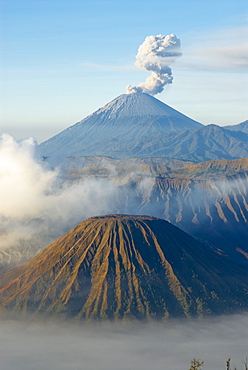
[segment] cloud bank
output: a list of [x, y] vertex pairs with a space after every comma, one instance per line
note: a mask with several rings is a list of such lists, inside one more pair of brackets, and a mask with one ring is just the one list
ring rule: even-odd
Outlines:
[[45, 197], [52, 193], [53, 186], [57, 178], [57, 171], [45, 170], [35, 158], [35, 152], [36, 142], [31, 138], [24, 140], [20, 142], [16, 142], [11, 136], [4, 134], [0, 138], [0, 215], [6, 218], [10, 217], [23, 218], [37, 217], [44, 206]]
[[190, 367], [190, 363], [193, 358], [201, 358], [204, 362], [203, 370], [221, 370], [226, 368], [225, 361], [231, 357], [231, 368], [244, 369], [242, 362], [247, 356], [247, 339], [248, 323], [246, 315], [238, 316], [220, 317], [211, 320], [170, 322], [166, 324], [124, 323], [109, 323], [85, 325], [61, 322], [40, 322], [0, 321], [1, 363], [1, 370], [11, 370], [15, 369], [22, 370], [61, 370], [66, 369], [80, 370], [84, 369], [91, 370], [186, 370]]
[[[107, 165], [109, 175], [105, 178], [81, 178], [79, 182], [65, 181], [62, 171], [57, 168], [52, 168], [36, 155], [37, 145], [34, 139], [30, 138], [18, 142], [9, 135], [5, 134], [0, 137], [0, 264], [10, 263], [14, 264], [24, 262], [42, 249], [68, 232], [74, 227], [89, 217], [103, 214], [123, 212], [127, 211], [120, 187], [120, 183], [115, 182], [116, 175], [114, 166]], [[128, 192], [129, 196], [147, 192], [153, 184], [154, 180], [144, 179], [135, 190]], [[129, 212], [138, 212], [138, 204], [134, 203], [127, 207]], [[128, 174], [129, 179], [136, 174]]]
[[171, 68], [169, 66], [175, 62], [176, 58], [182, 55], [181, 50], [181, 44], [179, 39], [173, 34], [164, 36], [165, 35], [148, 36], [138, 50], [136, 57], [136, 61], [135, 65], [139, 68], [151, 72], [151, 74], [144, 83], [141, 83], [137, 86], [128, 85], [126, 89], [127, 93], [142, 92], [154, 95], [162, 92], [166, 84], [171, 84], [173, 80]]
[[9, 247], [18, 247], [27, 244], [33, 248], [44, 247], [57, 238], [63, 235], [86, 218], [111, 211], [111, 204], [116, 188], [111, 180], [99, 181], [91, 179], [72, 184], [66, 183], [60, 177], [59, 170], [50, 168], [36, 156], [36, 142], [31, 138], [18, 142], [8, 135], [4, 134], [0, 138], [0, 250], [5, 250]]

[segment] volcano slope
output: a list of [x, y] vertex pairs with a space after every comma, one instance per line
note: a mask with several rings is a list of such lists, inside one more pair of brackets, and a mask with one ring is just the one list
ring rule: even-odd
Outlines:
[[55, 165], [61, 164], [70, 157], [91, 156], [101, 156], [121, 159], [126, 158], [167, 157], [196, 162], [223, 159], [248, 158], [248, 145], [247, 122], [232, 126], [220, 127], [214, 124], [205, 126], [195, 121], [146, 93], [137, 92], [130, 94], [122, 94], [84, 119], [47, 140], [39, 145], [38, 151], [50, 164]]
[[248, 309], [248, 274], [246, 270], [228, 261], [214, 252], [205, 248], [194, 239], [176, 227], [163, 220], [147, 216], [107, 215], [88, 219], [48, 247], [27, 263], [5, 274], [1, 280], [0, 298], [3, 311], [21, 312], [24, 314], [28, 312], [51, 315], [58, 314], [81, 319], [122, 319], [126, 318], [147, 319], [166, 319], [172, 317], [198, 317], [204, 315], [230, 313]]
[[119, 157], [132, 156], [138, 151], [136, 146], [129, 154], [129, 145], [133, 146], [133, 144], [142, 139], [143, 136], [149, 136], [154, 133], [160, 135], [165, 132], [188, 130], [193, 130], [204, 126], [200, 123], [195, 121], [148, 94], [138, 92], [130, 94], [123, 94], [119, 96], [81, 121], [69, 127], [63, 131], [44, 142], [40, 144], [39, 149], [40, 154], [50, 160], [54, 157], [60, 159], [73, 156], [94, 156], [98, 155], [103, 156]]
[[119, 160], [94, 158], [70, 158], [65, 176], [69, 181], [83, 181], [90, 178], [98, 180], [112, 179], [118, 186], [118, 196], [112, 198], [111, 213], [146, 214], [167, 220], [199, 240], [199, 241], [223, 254], [232, 261], [248, 265], [248, 159], [224, 160], [216, 160], [194, 164], [170, 159], [148, 158], [144, 160], [133, 159]]

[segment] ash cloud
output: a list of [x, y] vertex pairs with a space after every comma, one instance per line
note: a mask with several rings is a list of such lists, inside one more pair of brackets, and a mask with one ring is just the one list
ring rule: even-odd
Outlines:
[[175, 62], [176, 58], [182, 56], [180, 39], [179, 39], [173, 34], [164, 36], [166, 35], [147, 36], [145, 40], [138, 50], [135, 65], [139, 68], [151, 72], [151, 75], [147, 78], [145, 82], [135, 86], [128, 85], [126, 89], [127, 93], [144, 92], [153, 95], [161, 93], [166, 85], [171, 84], [173, 80], [172, 71], [169, 66]]

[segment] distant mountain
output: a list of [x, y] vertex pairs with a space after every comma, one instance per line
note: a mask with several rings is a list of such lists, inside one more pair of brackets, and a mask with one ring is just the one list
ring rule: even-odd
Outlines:
[[35, 313], [50, 315], [60, 314], [64, 316], [85, 319], [152, 319], [166, 319], [172, 317], [199, 317], [212, 314], [224, 314], [248, 310], [248, 272], [201, 245], [194, 239], [166, 221], [146, 216], [108, 215], [88, 219], [40, 253], [34, 258], [25, 264], [1, 276], [0, 291], [1, 309], [14, 312]]
[[248, 134], [241, 132], [236, 132], [227, 130], [215, 125], [210, 125], [208, 126], [204, 126], [195, 130], [176, 132], [153, 134], [143, 137], [139, 140], [128, 143], [124, 146], [120, 144], [118, 148], [112, 148], [112, 155], [118, 157], [131, 156], [144, 157], [148, 156], [161, 157], [168, 157], [197, 162], [222, 159], [248, 158]]
[[123, 152], [121, 156], [131, 156], [125, 150], [126, 143], [135, 142], [145, 136], [166, 132], [187, 130], [191, 130], [203, 126], [199, 123], [184, 115], [155, 98], [145, 93], [135, 93], [131, 94], [123, 94], [81, 121], [48, 140], [40, 144], [40, 151], [43, 156], [51, 156], [55, 155], [64, 157], [85, 155], [92, 156], [98, 155], [103, 156], [111, 156], [117, 153], [119, 146]]
[[247, 121], [239, 125], [222, 127], [215, 125], [204, 126], [194, 121], [149, 95], [142, 93], [135, 93], [120, 96], [80, 122], [70, 127], [59, 134], [39, 145], [39, 152], [50, 161], [54, 158], [59, 158], [60, 162], [67, 157], [96, 156], [101, 156], [117, 158], [129, 158], [164, 157], [196, 162], [223, 159], [248, 158], [248, 130]]
[[233, 131], [240, 131], [245, 133], [248, 134], [248, 120], [245, 121], [239, 124], [234, 125], [224, 126], [225, 129]]

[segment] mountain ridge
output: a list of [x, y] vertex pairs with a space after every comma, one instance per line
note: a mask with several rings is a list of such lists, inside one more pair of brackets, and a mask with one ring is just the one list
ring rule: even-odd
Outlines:
[[144, 135], [140, 140], [131, 142], [124, 146], [125, 148], [120, 145], [113, 150], [113, 156], [116, 152], [116, 157], [132, 156], [143, 157], [150, 156], [159, 157], [169, 157], [184, 160], [199, 162], [213, 160], [247, 158], [248, 156], [248, 134], [241, 132], [236, 132], [224, 129], [216, 125], [209, 125], [196, 129], [177, 132], [172, 132], [156, 134], [150, 134], [149, 137]]
[[248, 134], [248, 120], [245, 121], [235, 125], [232, 125], [224, 126], [225, 129], [233, 131], [240, 131], [245, 133]]

